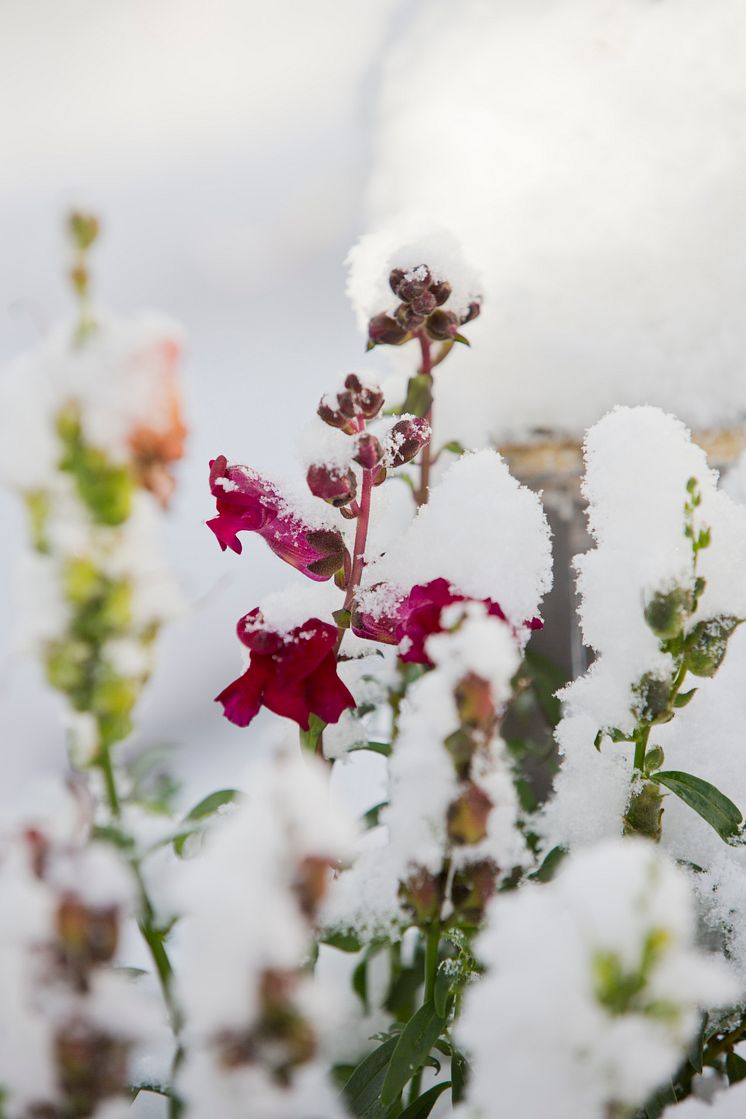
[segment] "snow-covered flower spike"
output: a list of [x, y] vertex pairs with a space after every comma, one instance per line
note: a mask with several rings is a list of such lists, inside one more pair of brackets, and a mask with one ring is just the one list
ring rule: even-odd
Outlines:
[[673, 1076], [686, 1057], [699, 1024], [698, 1010], [732, 1001], [740, 995], [738, 983], [721, 958], [708, 955], [695, 946], [696, 914], [685, 875], [649, 841], [616, 839], [571, 857], [550, 884], [525, 888], [494, 903], [488, 912], [488, 925], [475, 944], [477, 953], [488, 973], [468, 991], [456, 1036], [472, 1063], [466, 1105], [486, 1119], [506, 1115], [554, 1116], [558, 1119], [595, 1119], [634, 1114], [655, 1090]]
[[0, 470], [8, 484], [20, 493], [27, 508], [33, 557], [22, 567], [22, 590], [29, 602], [27, 639], [42, 658], [49, 682], [67, 698], [74, 759], [79, 764], [101, 767], [111, 809], [119, 809], [109, 754], [113, 746], [130, 732], [133, 707], [151, 671], [154, 639], [161, 624], [179, 608], [179, 597], [161, 553], [160, 514], [172, 491], [171, 466], [182, 454], [185, 429], [181, 415], [177, 365], [181, 347], [181, 333], [173, 324], [149, 315], [122, 322], [91, 304], [88, 254], [98, 235], [98, 223], [92, 216], [78, 213], [68, 223], [75, 254], [72, 279], [81, 306], [78, 324], [65, 323], [35, 349], [16, 360], [7, 371], [0, 388], [4, 426]]
[[354, 831], [351, 822], [330, 801], [326, 775], [321, 764], [293, 753], [269, 759], [251, 769], [251, 801], [215, 829], [202, 855], [192, 863], [184, 883], [183, 964], [179, 991], [184, 1008], [187, 1057], [179, 1072], [179, 1089], [185, 1100], [187, 1119], [244, 1119], [248, 1099], [252, 1116], [262, 1119], [290, 1116], [305, 1119], [318, 1115], [341, 1118], [342, 1111], [318, 1057], [335, 1016], [330, 1000], [304, 969], [319, 906], [325, 895], [332, 868], [349, 857]]
[[113, 969], [123, 922], [133, 909], [136, 884], [114, 848], [97, 842], [85, 847], [33, 828], [4, 840], [0, 854], [0, 904], [4, 917], [0, 938], [0, 972], [4, 996], [0, 1003], [0, 1078], [3, 1112], [10, 1119], [29, 1119], [36, 1115], [89, 1117], [103, 1102], [129, 1101], [131, 1085], [135, 1082], [133, 1059], [136, 1050], [151, 1046], [158, 1036], [159, 1016], [150, 996], [131, 979]]
[[[680, 709], [697, 700], [723, 661], [731, 637], [746, 614], [746, 511], [717, 487], [717, 477], [681, 422], [653, 407], [617, 408], [587, 433], [585, 491], [589, 504], [589, 525], [596, 546], [576, 560], [584, 637], [597, 653], [592, 669], [564, 690], [565, 713], [556, 734], [565, 758], [553, 801], [546, 807], [543, 826], [550, 843], [568, 844], [616, 829], [623, 818], [624, 831], [661, 838], [664, 793], [672, 792], [701, 814], [728, 843], [742, 843], [742, 812], [722, 792], [695, 773], [664, 769], [663, 740], [676, 735], [661, 732]], [[579, 789], [594, 786], [593, 804]]]
[[423, 643], [431, 670], [411, 684], [402, 703], [389, 769], [389, 803], [379, 816], [389, 835], [385, 846], [362, 854], [351, 870], [343, 874], [334, 888], [325, 918], [332, 925], [355, 928], [367, 935], [413, 924], [433, 934], [436, 945], [442, 930], [478, 924], [485, 905], [500, 881], [528, 860], [526, 845], [517, 827], [518, 804], [509, 762], [498, 730], [521, 658], [520, 643], [505, 622], [480, 603], [459, 599], [448, 607], [447, 628], [432, 633]]

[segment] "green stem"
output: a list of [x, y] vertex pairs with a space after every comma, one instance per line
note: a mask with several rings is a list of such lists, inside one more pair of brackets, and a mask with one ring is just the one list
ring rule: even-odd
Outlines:
[[634, 768], [636, 772], [643, 773], [647, 746], [651, 729], [651, 725], [646, 725], [639, 730], [635, 741]]
[[97, 764], [101, 771], [107, 800], [111, 814], [116, 820], [121, 816], [121, 804], [117, 790], [110, 747], [102, 744], [99, 749]]
[[438, 964], [441, 927], [439, 921], [433, 921], [428, 930], [426, 942], [425, 971], [425, 979], [424, 1002], [432, 1000], [434, 996], [435, 982]]

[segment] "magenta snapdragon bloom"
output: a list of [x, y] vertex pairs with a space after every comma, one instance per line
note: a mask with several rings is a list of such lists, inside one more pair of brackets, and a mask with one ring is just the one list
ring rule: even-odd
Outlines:
[[216, 500], [217, 516], [207, 522], [223, 550], [230, 548], [239, 555], [243, 550], [237, 534], [242, 531], [255, 532], [262, 537], [277, 556], [313, 580], [323, 581], [332, 577], [345, 564], [345, 547], [341, 534], [335, 529], [315, 528], [306, 524], [289, 508], [275, 484], [245, 466], [228, 465], [225, 455], [210, 461], [210, 489]]
[[[401, 597], [388, 612], [378, 615], [358, 610], [353, 613], [352, 630], [358, 637], [389, 644], [401, 644], [400, 658], [403, 662], [427, 665], [433, 665], [425, 650], [426, 641], [431, 635], [443, 632], [442, 613], [446, 607], [463, 602], [480, 602], [486, 609], [488, 614], [507, 622], [505, 615], [499, 604], [489, 599], [479, 600], [461, 594], [455, 591], [446, 579], [438, 578], [426, 584], [414, 586], [407, 595]], [[524, 628], [531, 630], [542, 628], [543, 624], [538, 617], [524, 623]]]
[[314, 714], [327, 723], [336, 723], [345, 709], [355, 706], [355, 699], [337, 674], [336, 646], [338, 631], [335, 625], [313, 618], [285, 634], [280, 634], [267, 625], [260, 611], [255, 609], [239, 620], [237, 627], [238, 637], [250, 651], [250, 662], [246, 671], [223, 690], [215, 699], [223, 705], [225, 716], [236, 725], [244, 727], [250, 723], [263, 705], [276, 714], [293, 720], [304, 730], [308, 730], [310, 714]]

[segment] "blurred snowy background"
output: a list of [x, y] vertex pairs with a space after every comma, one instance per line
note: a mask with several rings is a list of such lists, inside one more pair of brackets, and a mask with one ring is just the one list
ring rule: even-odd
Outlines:
[[[544, 428], [577, 432], [617, 401], [662, 403], [695, 427], [732, 425], [746, 412], [746, 129], [746, 8], [742, 0], [342, 0], [126, 0], [1, 0], [0, 5], [0, 244], [0, 359], [27, 348], [68, 305], [61, 218], [75, 204], [98, 212], [105, 231], [92, 261], [97, 298], [120, 312], [155, 306], [181, 320], [187, 331], [186, 395], [191, 435], [170, 530], [170, 550], [189, 606], [161, 643], [160, 666], [139, 712], [138, 744], [172, 746], [176, 765], [197, 786], [228, 783], [263, 737], [263, 723], [243, 732], [225, 722], [211, 699], [239, 669], [234, 623], [265, 592], [292, 577], [257, 539], [248, 541], [243, 556], [222, 556], [202, 522], [211, 514], [206, 462], [218, 452], [260, 468], [287, 469], [295, 436], [324, 390], [350, 368], [388, 368], [387, 354], [363, 355], [363, 341], [345, 294], [344, 256], [360, 233], [373, 227], [433, 221], [455, 229], [484, 276], [485, 312], [470, 330], [474, 348], [453, 358], [439, 397], [440, 432], [472, 442]], [[10, 796], [27, 773], [63, 763], [59, 705], [15, 635], [13, 571], [21, 551], [22, 520], [16, 499], [2, 494], [0, 733], [5, 747], [4, 782]]]

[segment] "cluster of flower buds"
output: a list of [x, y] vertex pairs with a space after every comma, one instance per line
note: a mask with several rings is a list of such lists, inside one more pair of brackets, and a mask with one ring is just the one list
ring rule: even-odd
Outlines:
[[452, 293], [452, 286], [446, 279], [436, 277], [428, 266], [421, 264], [408, 270], [394, 268], [389, 275], [389, 283], [394, 295], [401, 301], [392, 314], [381, 312], [370, 320], [368, 330], [368, 349], [380, 345], [399, 345], [422, 332], [433, 342], [450, 342], [463, 339], [459, 333], [461, 327], [478, 316], [481, 308], [480, 301], [472, 301], [465, 312], [459, 314], [445, 307]]
[[[103, 1102], [129, 1099], [133, 1048], [150, 1034], [156, 1017], [148, 998], [128, 979], [112, 970], [123, 919], [135, 895], [129, 872], [110, 847], [92, 844], [85, 848], [54, 840], [34, 826], [5, 850], [5, 862], [0, 868], [0, 896], [12, 909], [17, 930], [25, 928], [16, 942], [18, 976], [26, 986], [16, 988], [6, 1012], [13, 1015], [12, 1030], [41, 1046], [44, 1051], [23, 1053], [20, 1067], [0, 1070], [12, 1115], [28, 1119], [89, 1119]], [[6, 1037], [3, 1011], [0, 1007], [0, 1035]]]
[[388, 469], [397, 468], [411, 461], [429, 441], [431, 432], [426, 420], [413, 416], [403, 416], [381, 437], [365, 429], [366, 423], [379, 415], [385, 398], [377, 385], [363, 381], [357, 373], [346, 375], [342, 391], [324, 397], [318, 406], [318, 415], [327, 424], [342, 431], [354, 441], [346, 465], [322, 462], [312, 463], [307, 472], [307, 483], [312, 494], [341, 510], [345, 517], [356, 517], [360, 511], [357, 505], [358, 483], [353, 464], [370, 473], [372, 485], [378, 487], [386, 478]]

